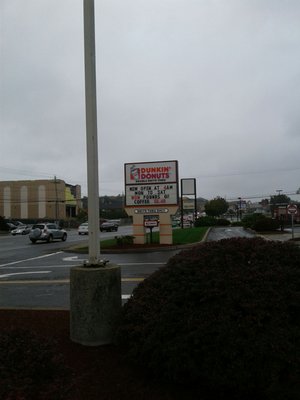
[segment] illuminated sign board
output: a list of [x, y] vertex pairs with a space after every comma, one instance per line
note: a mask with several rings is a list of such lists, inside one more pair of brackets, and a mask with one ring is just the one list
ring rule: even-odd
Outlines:
[[170, 182], [177, 183], [178, 179], [177, 174], [177, 161], [163, 161], [161, 162], [139, 163], [125, 164], [125, 184], [128, 185], [136, 184], [157, 183], [166, 183]]
[[178, 172], [177, 161], [164, 161], [160, 162], [138, 163], [125, 164], [125, 186], [126, 206], [142, 207], [151, 206], [178, 205]]

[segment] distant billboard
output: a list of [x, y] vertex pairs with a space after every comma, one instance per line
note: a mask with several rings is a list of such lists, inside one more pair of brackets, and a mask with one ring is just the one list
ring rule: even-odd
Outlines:
[[158, 162], [151, 162], [131, 163], [125, 164], [125, 205], [137, 207], [142, 206], [178, 205], [178, 161], [160, 161]]

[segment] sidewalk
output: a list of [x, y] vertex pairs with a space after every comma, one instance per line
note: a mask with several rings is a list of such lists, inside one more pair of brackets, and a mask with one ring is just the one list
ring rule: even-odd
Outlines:
[[[283, 232], [263, 234], [256, 234], [268, 240], [287, 241], [292, 240], [292, 232], [290, 231], [285, 231]], [[299, 232], [295, 232], [294, 235], [295, 242], [300, 244], [300, 234]]]

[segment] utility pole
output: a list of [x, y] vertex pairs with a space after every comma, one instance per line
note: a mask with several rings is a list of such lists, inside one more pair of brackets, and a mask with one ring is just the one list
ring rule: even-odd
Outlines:
[[242, 198], [240, 197], [238, 197], [239, 201], [239, 218], [241, 222], [242, 219]]
[[111, 343], [118, 324], [122, 306], [121, 295], [121, 271], [119, 266], [100, 260], [99, 210], [98, 165], [97, 124], [96, 89], [95, 54], [94, 0], [84, 0], [84, 33], [85, 55], [85, 71], [86, 119], [87, 153], [88, 179], [88, 213], [89, 235], [89, 259], [87, 265], [72, 267], [70, 274], [70, 336], [72, 341], [88, 346], [96, 346]]
[[98, 170], [98, 152], [97, 129], [97, 110], [96, 87], [96, 71], [95, 48], [95, 33], [94, 10], [94, 0], [84, 0], [84, 44], [85, 66], [85, 91], [86, 113], [86, 132], [87, 154], [88, 202], [88, 215], [89, 237], [89, 265], [96, 265], [99, 263], [100, 255], [99, 218], [99, 193]]

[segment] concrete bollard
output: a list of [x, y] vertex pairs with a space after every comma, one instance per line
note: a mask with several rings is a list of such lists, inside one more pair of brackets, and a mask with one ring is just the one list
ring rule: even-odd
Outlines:
[[121, 294], [121, 274], [120, 267], [114, 264], [108, 264], [103, 267], [87, 267], [83, 266], [71, 268], [70, 277], [70, 337], [72, 341], [88, 346], [97, 346], [111, 343], [113, 339], [113, 335], [119, 319], [122, 305]]

